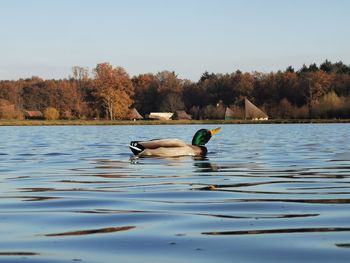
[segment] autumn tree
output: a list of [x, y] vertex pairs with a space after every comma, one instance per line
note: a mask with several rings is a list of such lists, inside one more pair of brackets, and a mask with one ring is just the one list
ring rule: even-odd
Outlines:
[[154, 75], [149, 73], [150, 74], [141, 74], [132, 78], [134, 89], [134, 97], [133, 95], [134, 103], [134, 107], [143, 115], [148, 114], [159, 109], [160, 100], [159, 95], [159, 82], [158, 78]]
[[59, 113], [57, 109], [53, 107], [49, 107], [44, 110], [44, 118], [47, 120], [57, 120], [59, 117]]
[[84, 110], [84, 105], [85, 101], [89, 94], [89, 90], [90, 84], [89, 86], [90, 81], [89, 74], [89, 69], [85, 67], [77, 66], [73, 66], [72, 69], [72, 78], [73, 82], [76, 86], [76, 92], [75, 94], [77, 98], [76, 103], [75, 110], [71, 112], [74, 112], [79, 118], [80, 116]]
[[62, 81], [57, 81], [56, 86], [56, 100], [54, 105], [59, 111], [62, 117], [67, 118], [78, 117], [80, 116], [81, 108], [81, 102], [82, 104], [81, 98], [78, 87], [77, 88], [77, 83], [73, 81], [64, 81], [60, 80]]
[[300, 84], [301, 85], [303, 90], [304, 90], [304, 95], [306, 98], [309, 111], [309, 117], [312, 118], [313, 116], [313, 110], [314, 104], [318, 102], [318, 101], [322, 96], [328, 92], [330, 86], [331, 80], [331, 76], [328, 74], [322, 71], [319, 70], [315, 72], [308, 72], [301, 75]]
[[170, 71], [165, 70], [160, 72], [159, 71], [156, 75], [157, 80], [158, 78], [159, 84], [159, 90], [160, 92], [164, 92], [166, 93], [167, 91], [176, 92], [180, 92], [181, 90], [181, 81], [175, 73], [174, 71], [170, 72]]
[[16, 110], [20, 110], [23, 109], [23, 102], [21, 94], [22, 90], [22, 81], [1, 81], [0, 84], [0, 99], [4, 99], [9, 101], [10, 103], [14, 105]]
[[158, 81], [158, 89], [159, 101], [158, 110], [163, 111], [170, 111], [174, 112], [175, 110], [184, 109], [184, 104], [183, 100], [182, 91], [183, 84], [181, 79], [179, 79], [175, 72], [166, 71], [162, 71], [155, 74]]
[[243, 98], [247, 97], [251, 97], [252, 94], [254, 90], [254, 86], [255, 80], [253, 75], [249, 73], [243, 73], [239, 71], [236, 71], [235, 73], [231, 75], [234, 87], [235, 101], [233, 103], [238, 104], [242, 102]]
[[293, 111], [293, 107], [289, 101], [287, 101], [289, 100], [285, 98], [281, 100], [279, 104], [279, 112], [278, 117], [283, 118], [291, 118], [292, 116]]
[[89, 69], [85, 67], [75, 66], [73, 66], [72, 69], [72, 77], [77, 81], [79, 85], [77, 86], [82, 86], [84, 82], [88, 80], [89, 78]]
[[[275, 95], [272, 91], [272, 90], [276, 90], [275, 85], [271, 86], [274, 82], [274, 78], [275, 77], [270, 74], [266, 74], [257, 72], [254, 72], [254, 88], [252, 92], [250, 97], [247, 98], [250, 100], [259, 107], [268, 102], [270, 105], [271, 101], [275, 99]], [[273, 97], [270, 96], [273, 95]]]
[[289, 71], [285, 71], [281, 76], [279, 80], [278, 89], [279, 96], [278, 97], [283, 100], [284, 98], [293, 105], [296, 106], [300, 106], [304, 104], [305, 104], [304, 98], [303, 97], [299, 89], [298, 75], [294, 72]]
[[100, 100], [101, 100], [102, 104], [106, 111], [107, 115], [110, 120], [114, 120], [116, 118], [122, 118], [127, 117], [129, 107], [132, 103], [131, 97], [133, 93], [133, 86], [128, 74], [122, 67], [118, 67], [114, 68], [111, 64], [107, 63], [101, 63], [96, 66], [95, 71], [95, 80], [94, 78], [95, 93]]
[[332, 83], [331, 85], [334, 90], [337, 94], [339, 96], [343, 96], [345, 97], [350, 96], [350, 74], [333, 74]]
[[183, 96], [185, 105], [187, 109], [189, 109], [193, 108], [193, 111], [196, 112], [195, 116], [200, 116], [200, 109], [204, 107], [204, 106], [208, 104], [208, 96], [206, 88], [206, 86], [202, 85], [201, 81], [197, 83], [192, 83], [185, 86], [183, 90]]
[[37, 77], [33, 77], [25, 81], [22, 91], [23, 104], [23, 108], [29, 110], [36, 110], [43, 111], [46, 107], [54, 106], [55, 94], [55, 87], [54, 89], [55, 83], [52, 81], [45, 81]]
[[233, 103], [235, 99], [235, 84], [232, 78], [229, 74], [217, 74], [205, 72], [202, 76], [198, 83], [198, 87], [201, 92], [201, 95], [205, 94], [204, 99], [202, 96], [202, 104], [207, 105], [215, 105], [219, 102], [221, 102], [225, 105], [229, 105]]
[[163, 99], [160, 105], [160, 111], [173, 112], [174, 112], [177, 110], [181, 110], [185, 108], [185, 106], [182, 97], [180, 93], [172, 92], [170, 93], [168, 93]]
[[318, 103], [315, 108], [315, 110], [317, 113], [317, 117], [322, 118], [332, 118], [336, 117], [336, 118], [340, 117], [341, 113], [341, 109], [344, 105], [344, 99], [339, 97], [334, 91], [330, 91], [322, 97], [320, 99]]
[[220, 75], [220, 76], [217, 81], [218, 81], [217, 85], [217, 87], [218, 96], [216, 104], [217, 103], [220, 101], [225, 105], [227, 106], [233, 104], [235, 100], [235, 92], [232, 77], [229, 75], [231, 74], [223, 74], [225, 75]]
[[16, 108], [15, 104], [11, 104], [11, 102], [7, 100], [3, 99], [0, 99], [0, 119], [23, 119], [24, 116], [23, 115], [22, 111], [21, 111], [17, 109]]

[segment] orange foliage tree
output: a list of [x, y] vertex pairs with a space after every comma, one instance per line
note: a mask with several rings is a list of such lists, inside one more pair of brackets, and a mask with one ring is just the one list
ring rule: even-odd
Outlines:
[[316, 103], [318, 103], [318, 100], [329, 91], [330, 84], [331, 82], [332, 76], [323, 71], [319, 70], [314, 72], [309, 72], [302, 74], [301, 79], [301, 84], [305, 92], [305, 96], [307, 100], [307, 104], [309, 109], [309, 117], [312, 118], [313, 116], [313, 109]]
[[101, 100], [104, 107], [107, 115], [110, 120], [118, 119], [127, 118], [128, 112], [129, 107], [132, 103], [131, 97], [133, 93], [133, 86], [128, 74], [122, 67], [118, 67], [114, 68], [111, 64], [107, 63], [101, 63], [96, 66], [95, 71], [95, 77], [94, 81], [95, 89], [95, 95]]
[[57, 109], [53, 107], [49, 107], [44, 110], [44, 118], [47, 120], [57, 120], [59, 117], [59, 113]]

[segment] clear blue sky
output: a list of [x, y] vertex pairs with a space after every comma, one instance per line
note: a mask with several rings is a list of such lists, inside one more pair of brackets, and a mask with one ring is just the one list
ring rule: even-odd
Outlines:
[[170, 0], [0, 0], [0, 79], [14, 79], [38, 76], [45, 78], [67, 78], [71, 73], [71, 66], [95, 67], [97, 63], [108, 62], [115, 66], [123, 66], [131, 76], [143, 73], [156, 73], [162, 70], [175, 71], [180, 77], [197, 81], [203, 72], [226, 73], [238, 70], [267, 72], [281, 70], [291, 65], [297, 69], [304, 64], [316, 63], [320, 65], [326, 58], [334, 62], [341, 60], [346, 64], [350, 64], [350, 1], [344, 0]]

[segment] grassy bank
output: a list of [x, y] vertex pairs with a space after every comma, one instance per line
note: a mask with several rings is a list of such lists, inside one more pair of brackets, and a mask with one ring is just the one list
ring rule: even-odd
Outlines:
[[172, 120], [168, 121], [152, 120], [124, 121], [126, 120], [119, 121], [121, 120], [112, 121], [106, 120], [57, 120], [53, 121], [45, 120], [0, 120], [0, 126], [44, 126], [67, 125], [165, 125], [188, 124], [277, 124], [300, 123], [350, 123], [350, 119], [287, 119], [278, 119], [274, 120], [262, 121], [238, 120]]

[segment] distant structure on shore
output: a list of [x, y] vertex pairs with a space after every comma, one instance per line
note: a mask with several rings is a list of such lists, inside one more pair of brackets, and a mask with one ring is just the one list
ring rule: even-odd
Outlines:
[[44, 118], [44, 116], [42, 112], [40, 111], [33, 111], [25, 110], [24, 113], [25, 118], [28, 119], [40, 119]]
[[174, 112], [150, 112], [150, 114], [145, 116], [146, 119], [157, 120], [190, 120], [192, 119], [191, 115], [187, 114], [186, 111], [182, 110], [178, 110], [173, 113]]
[[156, 120], [171, 120], [172, 116], [175, 114], [171, 112], [150, 112], [150, 114], [145, 118]]
[[239, 117], [235, 115], [233, 111], [228, 107], [226, 107], [225, 114], [225, 120], [228, 120], [239, 119]]
[[179, 120], [192, 120], [192, 116], [186, 113], [186, 111], [182, 110], [177, 110], [176, 112], [175, 110], [175, 114], [172, 117], [172, 119]]
[[139, 120], [144, 119], [142, 115], [138, 112], [136, 108], [132, 108], [130, 111], [130, 119], [133, 120]]
[[246, 98], [245, 99], [245, 114], [244, 118], [247, 120], [252, 120], [256, 121], [257, 120], [268, 120], [268, 115], [265, 113], [251, 102]]
[[[237, 120], [241, 119], [257, 121], [263, 121], [269, 119], [268, 115], [256, 106], [245, 97], [244, 104], [244, 109], [237, 106], [232, 109], [228, 107], [226, 107], [224, 118], [226, 120]], [[151, 112], [147, 115], [145, 115], [145, 119], [154, 120], [191, 120], [192, 116], [188, 114], [183, 110], [178, 110], [174, 112]]]

